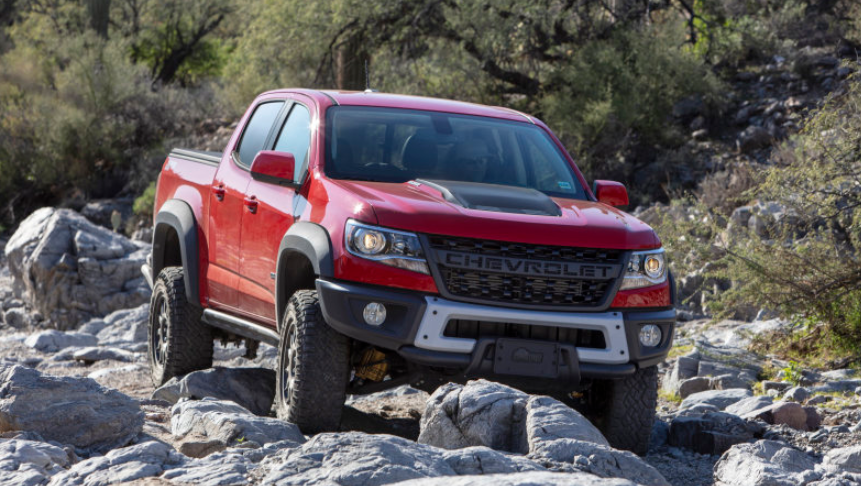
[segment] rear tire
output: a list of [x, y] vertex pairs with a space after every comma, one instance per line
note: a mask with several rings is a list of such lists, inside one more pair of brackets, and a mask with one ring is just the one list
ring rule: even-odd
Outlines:
[[594, 383], [591, 392], [593, 409], [598, 415], [596, 422], [613, 448], [628, 450], [642, 456], [648, 452], [649, 441], [655, 420], [657, 401], [658, 379], [657, 367], [653, 366], [643, 369], [639, 369], [632, 375], [619, 380], [599, 380]]
[[161, 271], [154, 285], [150, 306], [148, 329], [148, 357], [153, 385], [157, 388], [172, 378], [194, 371], [211, 368], [213, 359], [213, 340], [211, 328], [201, 321], [202, 310], [187, 301], [182, 267], [168, 267]]
[[289, 300], [288, 307], [279, 331], [280, 336], [276, 393], [276, 410], [278, 418], [298, 425], [303, 433], [310, 434], [339, 430], [350, 374], [350, 340], [334, 330], [324, 322], [316, 290], [299, 290]]

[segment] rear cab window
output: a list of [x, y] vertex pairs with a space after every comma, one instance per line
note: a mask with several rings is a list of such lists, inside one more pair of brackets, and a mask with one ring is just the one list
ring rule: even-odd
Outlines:
[[239, 163], [246, 168], [250, 167], [254, 158], [264, 147], [281, 110], [286, 103], [283, 101], [273, 101], [271, 102], [264, 102], [257, 107], [245, 127], [237, 150]]

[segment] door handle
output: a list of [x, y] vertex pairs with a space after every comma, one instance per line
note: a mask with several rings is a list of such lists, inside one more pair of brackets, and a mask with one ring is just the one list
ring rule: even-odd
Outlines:
[[221, 185], [211, 187], [215, 196], [218, 201], [224, 201], [225, 191], [223, 184], [219, 184]]
[[246, 197], [244, 200], [244, 204], [252, 214], [256, 214], [258, 205], [258, 202], [255, 196], [249, 196], [251, 197]]

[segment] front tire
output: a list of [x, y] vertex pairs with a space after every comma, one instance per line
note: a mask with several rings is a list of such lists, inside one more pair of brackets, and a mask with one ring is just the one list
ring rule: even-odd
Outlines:
[[148, 357], [153, 385], [158, 388], [172, 378], [194, 371], [211, 368], [213, 359], [213, 340], [211, 328], [201, 321], [202, 310], [187, 301], [182, 267], [168, 267], [161, 271], [154, 285], [150, 306], [148, 329]]
[[350, 374], [350, 342], [348, 338], [335, 331], [324, 322], [316, 290], [299, 290], [289, 300], [288, 307], [279, 331], [280, 336], [276, 393], [276, 411], [279, 418], [297, 425], [306, 434], [339, 430]]
[[632, 375], [619, 380], [600, 380], [595, 382], [591, 391], [593, 407], [598, 413], [597, 424], [613, 448], [628, 450], [642, 456], [648, 452], [649, 441], [655, 420], [657, 401], [658, 379], [657, 367], [653, 366], [643, 369], [639, 369]]

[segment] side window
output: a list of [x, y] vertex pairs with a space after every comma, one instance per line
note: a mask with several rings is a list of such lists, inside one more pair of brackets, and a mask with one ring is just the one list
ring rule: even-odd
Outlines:
[[310, 143], [310, 114], [307, 108], [299, 104], [295, 104], [290, 113], [278, 137], [274, 150], [293, 154], [296, 162], [295, 179], [295, 183], [301, 180], [308, 165], [308, 154]]
[[270, 102], [259, 105], [255, 110], [247, 124], [238, 148], [240, 162], [246, 166], [250, 166], [258, 152], [262, 150], [273, 125], [280, 111], [285, 102]]

